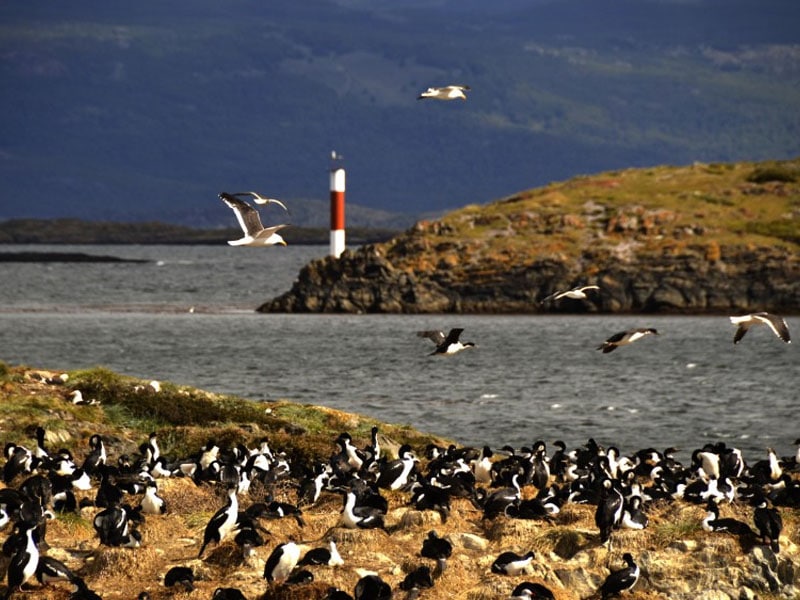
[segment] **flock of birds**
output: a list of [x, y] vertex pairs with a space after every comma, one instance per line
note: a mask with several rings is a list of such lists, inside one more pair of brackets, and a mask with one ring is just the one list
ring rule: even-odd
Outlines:
[[[787, 323], [781, 316], [766, 312], [757, 312], [739, 316], [729, 316], [731, 323], [737, 326], [733, 340], [734, 345], [739, 343], [751, 327], [762, 325], [767, 327], [781, 340], [786, 343], [792, 343]], [[459, 339], [464, 328], [453, 328], [446, 335], [443, 331], [433, 330], [425, 330], [416, 332], [418, 336], [432, 340], [436, 345], [435, 350], [430, 354], [443, 356], [452, 355], [467, 349], [476, 347], [475, 342], [463, 342]], [[596, 348], [604, 353], [609, 353], [622, 346], [628, 345], [649, 335], [660, 335], [656, 328], [638, 327], [615, 333]], [[541, 303], [557, 301], [563, 298], [578, 299], [586, 299], [586, 290], [600, 290], [599, 286], [594, 285], [576, 287], [569, 290], [554, 293], [543, 299]]]
[[[251, 196], [257, 204], [277, 204], [288, 212], [288, 208], [280, 200], [264, 197], [255, 192], [240, 192], [231, 194], [223, 192], [218, 195], [234, 212], [244, 233], [244, 237], [227, 243], [236, 246], [266, 246], [286, 243], [277, 232], [288, 224], [281, 224], [265, 228], [256, 209], [240, 198], [244, 196]], [[786, 343], [792, 343], [788, 326], [781, 316], [766, 312], [756, 312], [739, 316], [730, 316], [730, 322], [737, 326], [733, 341], [737, 345], [753, 325], [766, 325], [778, 338]], [[477, 345], [472, 342], [460, 342], [459, 337], [463, 329], [451, 329], [446, 336], [444, 332], [429, 330], [418, 332], [419, 336], [431, 339], [436, 345], [433, 355], [451, 355]], [[656, 328], [634, 328], [616, 333], [604, 341], [597, 349], [605, 353], [609, 353], [622, 346], [628, 345], [649, 335], [660, 335]], [[566, 299], [583, 300], [588, 298], [587, 292], [600, 290], [599, 285], [582, 285], [563, 291], [554, 292], [539, 301], [540, 306]], [[419, 97], [432, 97], [442, 99], [452, 99], [451, 95], [469, 88], [462, 86], [449, 86], [445, 88], [430, 88]]]
[[[428, 445], [418, 453], [408, 445], [401, 446], [393, 460], [382, 449], [378, 428], [373, 426], [369, 442], [359, 448], [347, 431], [332, 440], [332, 454], [305, 464], [292, 464], [284, 452], [273, 452], [266, 437], [249, 447], [243, 443], [223, 449], [212, 439], [191, 456], [178, 458], [163, 456], [155, 432], [132, 453], [110, 459], [102, 435], [91, 435], [88, 452], [80, 459], [64, 448], [53, 453], [45, 446], [45, 429], [38, 427], [33, 449], [10, 442], [5, 445], [4, 486], [0, 491], [0, 530], [11, 528], [1, 550], [8, 560], [6, 600], [35, 579], [44, 586], [65, 580], [75, 587], [70, 600], [96, 600], [100, 597], [80, 575], [46, 553], [47, 522], [57, 514], [73, 513], [87, 507], [95, 510], [91, 521], [101, 546], [137, 548], [143, 543], [139, 528], [146, 519], [157, 518], [171, 509], [159, 494], [159, 482], [172, 477], [191, 478], [197, 485], [226, 490], [227, 500], [206, 523], [197, 559], [202, 559], [208, 547], [231, 541], [240, 548], [245, 562], [271, 533], [260, 523], [264, 519], [293, 518], [302, 529], [304, 512], [312, 511], [325, 493], [342, 496], [338, 527], [353, 529], [380, 529], [391, 535], [387, 520], [389, 502], [382, 492], [388, 490], [403, 494], [405, 505], [419, 511], [433, 511], [447, 524], [456, 498], [463, 499], [480, 513], [482, 523], [499, 518], [538, 520], [548, 524], [568, 504], [593, 505], [598, 544], [611, 548], [614, 532], [620, 529], [642, 530], [648, 526], [648, 510], [658, 502], [686, 501], [707, 507], [701, 526], [707, 533], [735, 535], [744, 547], [762, 543], [778, 554], [782, 522], [778, 507], [800, 508], [800, 481], [792, 475], [800, 472], [800, 438], [796, 455], [781, 458], [770, 448], [767, 458], [748, 465], [739, 450], [720, 442], [695, 449], [687, 466], [676, 460], [674, 447], [661, 452], [649, 447], [624, 456], [617, 447], [604, 448], [593, 440], [569, 452], [564, 441], [555, 441], [553, 453], [542, 440], [521, 449], [506, 446], [500, 449]], [[351, 592], [329, 587], [327, 600], [386, 600], [401, 590], [409, 600], [438, 583], [453, 552], [453, 542], [431, 530], [419, 550], [419, 558], [434, 561], [411, 570], [395, 590], [376, 573], [364, 574]], [[265, 563], [263, 577], [269, 586], [303, 585], [314, 580], [313, 565], [343, 566], [332, 529], [327, 535], [328, 545], [304, 551], [293, 538], [276, 544]], [[623, 553], [624, 568], [611, 571], [596, 593], [604, 600], [636, 586], [641, 571], [630, 551]], [[536, 554], [509, 550], [499, 554], [490, 566], [493, 574], [516, 576], [527, 574]], [[511, 591], [510, 600], [553, 599], [555, 594], [539, 581], [523, 581]], [[164, 575], [164, 586], [192, 591], [195, 577], [190, 566], [176, 565]], [[754, 508], [752, 524], [719, 516], [719, 506], [745, 502]], [[214, 591], [213, 600], [247, 600], [238, 588], [222, 586]], [[278, 501], [273, 494], [276, 488], [296, 490], [296, 502]], [[149, 594], [143, 590], [137, 599], [148, 600]]]
[[[347, 432], [335, 438], [336, 453], [312, 465], [291, 465], [284, 454], [272, 452], [265, 438], [252, 449], [242, 445], [222, 450], [212, 439], [193, 456], [178, 460], [162, 456], [154, 432], [133, 457], [124, 455], [110, 462], [101, 435], [90, 436], [88, 452], [80, 462], [66, 449], [51, 454], [45, 447], [45, 431], [39, 427], [34, 450], [12, 443], [5, 444], [4, 488], [0, 489], [0, 530], [12, 528], [1, 549], [8, 559], [6, 600], [34, 579], [44, 586], [64, 580], [75, 587], [70, 600], [96, 600], [100, 598], [77, 573], [45, 553], [47, 521], [57, 513], [73, 513], [87, 506], [99, 509], [91, 520], [101, 546], [136, 548], [142, 544], [139, 528], [146, 518], [156, 518], [169, 510], [158, 489], [158, 481], [170, 477], [191, 477], [197, 485], [224, 485], [228, 498], [206, 524], [197, 558], [201, 559], [209, 546], [232, 540], [247, 559], [254, 547], [266, 545], [261, 519], [294, 518], [303, 527], [303, 511], [312, 509], [324, 493], [342, 495], [341, 528], [387, 530], [386, 517], [389, 505], [381, 490], [405, 491], [408, 505], [420, 511], [436, 511], [445, 524], [451, 511], [453, 498], [465, 498], [489, 520], [501, 517], [550, 521], [569, 503], [594, 505], [599, 544], [610, 545], [616, 529], [642, 530], [648, 526], [647, 510], [656, 502], [681, 500], [704, 505], [707, 513], [701, 524], [704, 531], [738, 536], [743, 545], [764, 544], [777, 554], [782, 526], [779, 506], [800, 508], [800, 483], [790, 475], [800, 471], [800, 438], [796, 456], [780, 458], [769, 448], [767, 459], [748, 465], [738, 450], [717, 442], [693, 451], [689, 466], [674, 459], [675, 450], [642, 449], [626, 457], [615, 447], [604, 449], [591, 438], [585, 446], [568, 452], [563, 441], [555, 442], [556, 451], [549, 455], [545, 442], [537, 441], [532, 448], [425, 448], [426, 468], [409, 445], [402, 446], [393, 460], [381, 453], [376, 427], [367, 446], [358, 449]], [[315, 579], [308, 567], [316, 565], [341, 566], [345, 563], [332, 536], [326, 546], [304, 551], [293, 539], [277, 544], [265, 562], [263, 577], [269, 585], [301, 585]], [[289, 212], [284, 202], [250, 191], [218, 194], [220, 199], [233, 211], [244, 235], [227, 243], [234, 246], [266, 246], [287, 244], [279, 233], [287, 224], [264, 227], [258, 211], [245, 198], [259, 205], [274, 204]], [[454, 549], [451, 541], [430, 530], [418, 555], [434, 562], [433, 569], [425, 563], [409, 573], [398, 586], [410, 600], [438, 582]], [[377, 574], [367, 574], [358, 581], [352, 593], [330, 587], [328, 600], [383, 600], [393, 597], [392, 587]], [[596, 593], [604, 600], [636, 586], [641, 571], [630, 551], [623, 553], [624, 567], [610, 572]], [[784, 343], [792, 341], [785, 320], [774, 314], [760, 312], [729, 318], [737, 327], [733, 342], [738, 344], [752, 326], [765, 325]], [[433, 355], [451, 355], [477, 345], [459, 340], [463, 329], [454, 327], [447, 333], [428, 329], [417, 334], [434, 342]], [[536, 556], [533, 550], [520, 554], [511, 550], [500, 553], [491, 565], [491, 573], [514, 576], [527, 573]], [[265, 500], [239, 505], [256, 481], [267, 489], [291, 479], [297, 490], [297, 503], [277, 501], [269, 490]], [[636, 328], [614, 334], [596, 348], [606, 354], [659, 331], [653, 328]], [[187, 566], [174, 566], [165, 573], [163, 585], [186, 591], [194, 590], [194, 572]], [[542, 583], [526, 581], [512, 589], [510, 600], [552, 599], [555, 595]], [[417, 99], [467, 100], [468, 85], [452, 85], [425, 89]], [[753, 506], [753, 524], [719, 516], [719, 506], [741, 501]], [[540, 304], [569, 299], [583, 300], [600, 286], [586, 285], [548, 295]], [[213, 600], [246, 600], [240, 589], [219, 587], [213, 594]], [[74, 404], [88, 403], [77, 389], [69, 396]], [[535, 495], [522, 495], [527, 486], [536, 490]], [[138, 600], [147, 600], [149, 593], [141, 592]]]

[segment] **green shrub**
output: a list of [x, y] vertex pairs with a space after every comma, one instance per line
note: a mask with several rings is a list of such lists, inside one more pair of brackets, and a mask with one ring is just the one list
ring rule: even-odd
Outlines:
[[772, 165], [755, 168], [746, 178], [748, 182], [760, 184], [771, 182], [786, 182], [790, 183], [798, 180], [798, 169], [793, 166]]

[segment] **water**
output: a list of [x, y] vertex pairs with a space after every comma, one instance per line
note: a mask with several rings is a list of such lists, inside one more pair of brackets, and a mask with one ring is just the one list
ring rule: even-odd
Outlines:
[[[0, 251], [71, 251], [149, 260], [142, 264], [84, 263], [0, 263], [0, 361], [45, 368], [72, 369], [103, 366], [128, 375], [183, 384], [257, 400], [287, 399], [360, 413], [386, 422], [410, 425], [466, 444], [521, 445], [563, 439], [572, 448], [591, 438], [629, 453], [643, 447], [679, 447], [682, 459], [706, 442], [720, 440], [742, 449], [751, 461], [765, 457], [767, 445], [789, 455], [798, 436], [798, 356], [796, 346], [783, 344], [765, 328], [753, 329], [736, 348], [732, 343], [734, 328], [726, 317], [604, 316], [321, 315], [259, 314], [252, 309], [289, 288], [301, 267], [312, 258], [324, 256], [328, 247], [236, 248], [213, 246], [0, 246]], [[475, 341], [479, 347], [448, 358], [427, 356], [434, 344], [415, 335], [417, 329], [446, 329], [463, 326], [462, 340]], [[609, 335], [632, 326], [653, 326], [661, 332], [605, 356], [594, 348]], [[788, 318], [789, 328], [800, 332], [800, 321]]]

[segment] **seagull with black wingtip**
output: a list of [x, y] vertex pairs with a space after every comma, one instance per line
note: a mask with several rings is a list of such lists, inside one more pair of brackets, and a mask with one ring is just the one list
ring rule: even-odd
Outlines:
[[589, 298], [585, 292], [588, 290], [600, 290], [599, 286], [595, 285], [587, 285], [585, 286], [580, 286], [564, 291], [558, 291], [547, 296], [540, 301], [540, 304], [544, 304], [550, 301], [556, 301], [565, 298], [580, 300]]
[[240, 198], [222, 191], [218, 197], [232, 209], [245, 236], [237, 240], [227, 241], [230, 246], [255, 246], [286, 245], [285, 240], [277, 232], [288, 224], [281, 224], [264, 228], [259, 213], [255, 208]]
[[733, 339], [734, 344], [738, 344], [745, 335], [751, 326], [758, 325], [767, 325], [776, 336], [787, 344], [791, 342], [788, 326], [783, 318], [777, 315], [766, 312], [758, 312], [740, 316], [731, 316], [730, 320], [732, 324], [737, 325], [737, 329]]
[[636, 328], [616, 333], [610, 337], [597, 348], [597, 350], [602, 350], [603, 353], [609, 353], [621, 346], [627, 345], [636, 341], [648, 335], [659, 335], [658, 331], [653, 328]]

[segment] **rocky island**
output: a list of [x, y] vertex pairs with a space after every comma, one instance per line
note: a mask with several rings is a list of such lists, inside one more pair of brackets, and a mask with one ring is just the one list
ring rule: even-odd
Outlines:
[[[334, 259], [329, 257], [313, 261], [302, 270], [290, 291], [259, 306], [260, 312], [427, 313], [533, 313], [547, 311], [620, 313], [631, 312], [702, 313], [767, 310], [783, 313], [798, 313], [800, 296], [800, 159], [751, 163], [709, 164], [624, 170], [581, 177], [519, 193], [485, 205], [469, 205], [434, 221], [422, 221], [385, 243], [368, 244]], [[556, 291], [589, 284], [600, 286], [599, 292], [583, 299], [541, 303], [542, 299]]]

